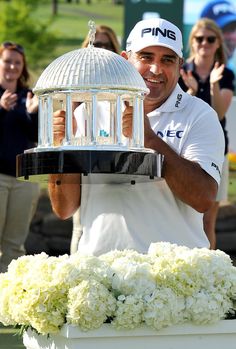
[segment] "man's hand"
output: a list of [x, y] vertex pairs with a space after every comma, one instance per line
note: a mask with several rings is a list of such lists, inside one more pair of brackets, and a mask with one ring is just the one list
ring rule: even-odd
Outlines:
[[[123, 135], [128, 138], [132, 138], [133, 117], [133, 107], [129, 106], [128, 102], [125, 102], [126, 106], [126, 108], [123, 114], [122, 125], [122, 127]], [[146, 148], [151, 148], [152, 141], [156, 136], [150, 125], [149, 119], [147, 115], [144, 115], [144, 144]]]
[[66, 114], [64, 110], [59, 110], [53, 113], [53, 129], [54, 141], [54, 145], [60, 145], [65, 137], [65, 120]]
[[128, 138], [132, 138], [132, 134], [133, 120], [133, 107], [128, 105], [130, 104], [127, 102], [125, 102], [126, 107], [123, 113], [122, 122], [122, 131], [124, 136]]
[[[66, 112], [63, 110], [57, 110], [53, 115], [53, 129], [54, 141], [54, 145], [61, 145], [65, 137], [66, 119]], [[73, 134], [75, 134], [77, 129], [77, 123], [75, 118], [73, 115], [72, 120]]]

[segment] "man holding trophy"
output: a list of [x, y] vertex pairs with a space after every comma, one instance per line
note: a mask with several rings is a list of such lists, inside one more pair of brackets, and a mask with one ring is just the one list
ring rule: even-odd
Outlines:
[[[224, 155], [224, 136], [215, 111], [203, 101], [184, 92], [178, 85], [178, 81], [183, 60], [182, 51], [182, 34], [176, 26], [164, 19], [154, 18], [138, 22], [132, 30], [127, 40], [126, 50], [120, 54], [131, 63], [142, 76], [150, 92], [144, 99], [144, 146], [164, 156], [162, 175], [163, 180], [134, 184], [106, 184], [84, 185], [81, 174], [50, 174], [49, 193], [54, 212], [63, 219], [69, 218], [80, 206], [81, 216], [82, 236], [79, 242], [78, 251], [84, 253], [98, 255], [114, 250], [133, 249], [145, 254], [151, 242], [166, 241], [193, 248], [209, 247], [209, 242], [203, 229], [202, 215], [208, 210], [214, 201], [217, 192]], [[123, 108], [122, 130], [124, 137], [130, 138], [132, 134], [133, 107], [125, 102]], [[65, 135], [65, 111], [59, 109], [54, 115], [54, 138], [60, 141]], [[75, 110], [74, 127], [75, 134], [80, 134], [83, 117], [83, 103]]]

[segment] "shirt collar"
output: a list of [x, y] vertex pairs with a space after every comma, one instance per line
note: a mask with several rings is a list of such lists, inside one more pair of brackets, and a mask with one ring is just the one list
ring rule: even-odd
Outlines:
[[184, 108], [191, 97], [190, 95], [186, 93], [180, 88], [179, 84], [177, 84], [175, 88], [171, 94], [165, 102], [158, 108], [154, 111], [148, 114], [150, 117], [152, 114], [152, 113], [157, 111], [160, 112], [175, 112], [183, 109]]

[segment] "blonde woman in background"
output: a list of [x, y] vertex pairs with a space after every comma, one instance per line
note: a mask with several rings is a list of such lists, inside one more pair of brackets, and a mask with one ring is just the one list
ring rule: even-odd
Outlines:
[[[105, 25], [97, 25], [96, 27], [96, 31], [94, 43], [93, 42], [94, 47], [106, 49], [114, 52], [115, 53], [120, 54], [121, 48], [117, 37], [113, 29]], [[79, 208], [73, 216], [73, 226], [71, 242], [70, 248], [70, 252], [73, 253], [77, 252], [78, 248], [78, 244], [81, 236], [82, 234], [82, 228], [80, 222], [80, 210]], [[85, 39], [82, 44], [82, 48], [84, 48], [88, 46], [89, 42], [89, 34]], [[73, 104], [73, 108], [75, 109], [78, 105]]]
[[228, 194], [228, 164], [226, 155], [228, 151], [228, 140], [226, 128], [226, 120], [225, 115], [231, 103], [234, 89], [234, 75], [232, 71], [225, 67], [226, 61], [223, 37], [221, 30], [213, 20], [206, 18], [202, 18], [194, 25], [189, 37], [189, 43], [190, 53], [189, 57], [181, 70], [180, 86], [187, 92], [200, 98], [213, 107], [218, 115], [225, 137], [225, 158], [221, 180], [216, 200], [212, 207], [204, 214], [203, 219], [204, 229], [210, 242], [211, 249], [216, 249], [216, 237], [215, 228], [217, 215], [220, 201], [227, 200]]

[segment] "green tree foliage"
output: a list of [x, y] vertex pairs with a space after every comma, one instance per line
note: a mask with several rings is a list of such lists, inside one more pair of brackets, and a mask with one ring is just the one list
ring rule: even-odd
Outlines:
[[27, 59], [30, 65], [31, 69], [37, 70], [38, 68], [43, 66], [44, 58], [48, 56], [48, 52], [52, 53], [57, 43], [56, 35], [51, 31], [49, 29], [52, 19], [50, 21], [44, 22], [40, 19], [36, 20], [31, 16], [32, 12], [36, 10], [38, 4], [44, 2], [41, 0], [13, 0], [9, 1], [5, 1], [1, 6], [0, 17], [0, 42], [8, 41], [12, 41], [22, 45], [25, 48]]

